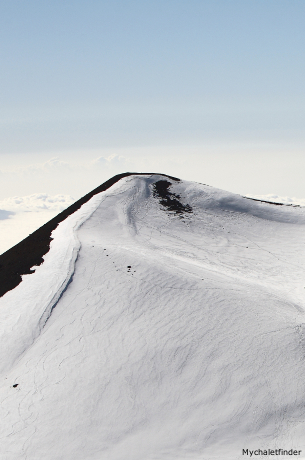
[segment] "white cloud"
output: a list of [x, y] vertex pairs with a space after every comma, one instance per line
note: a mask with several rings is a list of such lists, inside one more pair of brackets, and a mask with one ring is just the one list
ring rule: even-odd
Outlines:
[[60, 212], [66, 208], [70, 205], [75, 201], [73, 197], [69, 195], [50, 195], [46, 193], [37, 193], [32, 195], [24, 196], [18, 196], [7, 198], [1, 201], [0, 202], [0, 209], [7, 211], [20, 212], [34, 212], [45, 211]]
[[110, 167], [124, 167], [130, 164], [130, 160], [128, 160], [125, 156], [114, 154], [111, 155], [107, 157], [101, 156], [92, 161], [89, 165], [89, 167], [92, 167], [99, 166], [112, 168]]
[[122, 155], [114, 153], [109, 155], [105, 155], [94, 158], [86, 152], [77, 152], [74, 157], [68, 161], [61, 160], [58, 156], [49, 159], [43, 162], [31, 163], [27, 165], [11, 167], [0, 172], [0, 174], [6, 175], [23, 176], [34, 175], [56, 174], [65, 173], [63, 174], [84, 173], [84, 171], [89, 171], [93, 172], [99, 166], [110, 169], [124, 167], [131, 164], [130, 159]]
[[[254, 148], [243, 144], [236, 146], [219, 145], [169, 146], [153, 146], [60, 151], [25, 154], [3, 155], [3, 160], [0, 166], [2, 173], [0, 183], [0, 200], [14, 195], [23, 196], [43, 191], [53, 196], [59, 193], [73, 195], [77, 200], [113, 176], [127, 171], [163, 173], [183, 179], [203, 183], [232, 192], [252, 196], [264, 196], [272, 191], [276, 192], [279, 200], [304, 205], [304, 201], [288, 197], [304, 196], [304, 186], [302, 178], [302, 166], [305, 166], [305, 158], [302, 151], [292, 155], [284, 149], [279, 152], [265, 150], [260, 153]], [[277, 200], [271, 196], [266, 200]]]
[[4, 220], [0, 220], [0, 254], [6, 251], [25, 238], [30, 234], [50, 220], [59, 213], [56, 211], [41, 211], [36, 212], [35, 211], [29, 212], [18, 212], [10, 216]]
[[37, 163], [31, 164], [27, 166], [18, 168], [16, 172], [18, 172], [22, 174], [43, 173], [53, 173], [59, 171], [63, 171], [67, 172], [67, 171], [71, 170], [71, 166], [68, 162], [60, 160], [58, 157], [54, 157], [42, 163]]
[[31, 233], [50, 220], [75, 201], [71, 195], [50, 195], [46, 193], [37, 193], [32, 195], [22, 196], [16, 196], [7, 198], [0, 201], [0, 254], [4, 252], [25, 238]]
[[0, 209], [0, 220], [5, 220], [9, 218], [16, 213], [9, 211]]

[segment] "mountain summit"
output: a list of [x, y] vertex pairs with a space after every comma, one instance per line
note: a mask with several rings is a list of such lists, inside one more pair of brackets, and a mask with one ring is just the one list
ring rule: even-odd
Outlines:
[[163, 175], [127, 173], [114, 178], [91, 193], [0, 257], [3, 279], [0, 306], [1, 437], [0, 452], [3, 460], [223, 460], [248, 458], [253, 450], [282, 453], [291, 450], [298, 459], [305, 457], [305, 209], [252, 200], [207, 186]]

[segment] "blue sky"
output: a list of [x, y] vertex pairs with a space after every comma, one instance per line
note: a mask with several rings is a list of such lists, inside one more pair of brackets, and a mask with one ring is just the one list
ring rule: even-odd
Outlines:
[[[305, 36], [304, 32], [305, 4], [303, 0], [216, 0], [66, 1], [24, 1], [6, 0], [0, 6], [1, 97], [0, 102], [0, 170], [3, 186], [0, 190], [0, 197], [40, 192], [82, 194], [107, 179], [109, 174], [125, 171], [128, 165], [138, 171], [155, 170], [202, 182], [239, 193], [272, 193], [305, 196], [305, 186], [301, 181], [304, 168]], [[54, 174], [58, 179], [55, 187], [52, 175], [36, 177], [28, 172], [56, 158], [59, 169], [65, 162], [64, 171], [54, 168]], [[90, 166], [99, 158], [106, 158], [108, 167], [94, 175]], [[81, 187], [74, 168], [86, 170]]]

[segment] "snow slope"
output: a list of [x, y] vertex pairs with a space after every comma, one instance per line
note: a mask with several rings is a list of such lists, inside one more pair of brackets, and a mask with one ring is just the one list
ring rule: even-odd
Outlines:
[[242, 459], [242, 449], [292, 449], [303, 450], [297, 458], [305, 458], [305, 213], [304, 209], [257, 202], [200, 184], [172, 180], [160, 175], [134, 176], [120, 180], [108, 190], [97, 195], [59, 225], [54, 232], [50, 250], [34, 274], [24, 276], [21, 284], [0, 299], [0, 343], [1, 389], [0, 458], [4, 460], [59, 460]]

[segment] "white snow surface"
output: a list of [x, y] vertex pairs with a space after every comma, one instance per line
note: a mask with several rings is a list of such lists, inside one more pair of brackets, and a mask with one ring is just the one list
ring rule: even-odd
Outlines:
[[170, 191], [179, 195], [182, 203], [192, 205], [193, 212], [180, 215], [168, 211], [153, 193], [153, 183], [159, 180], [170, 180], [162, 176], [129, 176], [93, 198], [58, 226], [54, 232], [50, 250], [34, 274], [24, 276], [21, 284], [0, 299], [0, 341], [1, 389], [0, 458], [4, 460], [176, 460], [245, 459], [241, 449], [294, 449], [303, 451], [296, 458], [305, 458], [305, 209], [257, 202], [207, 186], [190, 182], [173, 182]]

